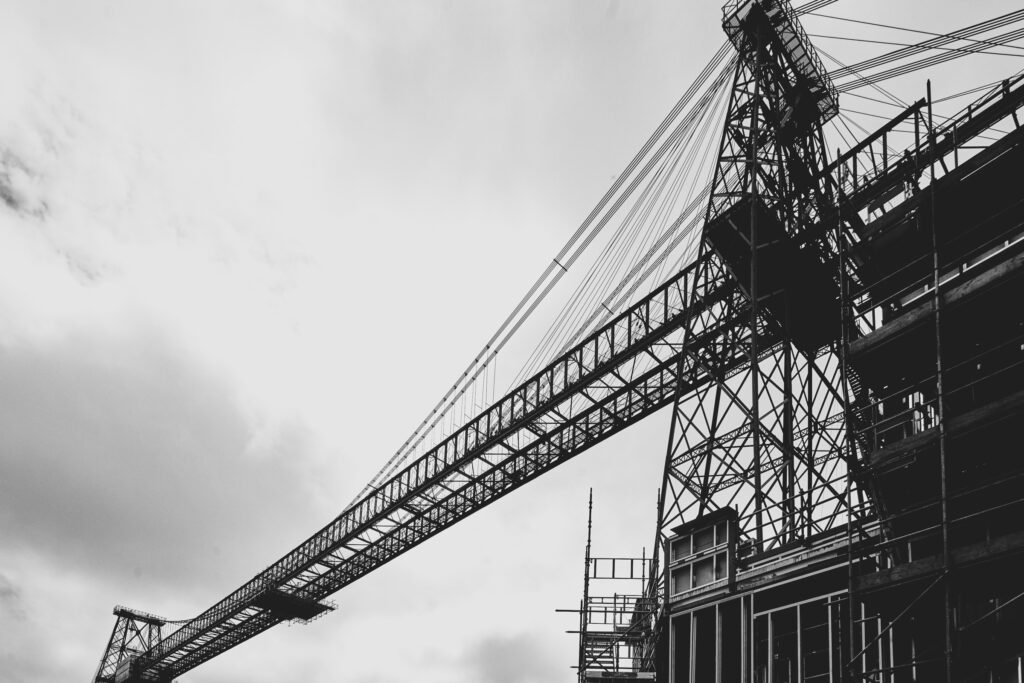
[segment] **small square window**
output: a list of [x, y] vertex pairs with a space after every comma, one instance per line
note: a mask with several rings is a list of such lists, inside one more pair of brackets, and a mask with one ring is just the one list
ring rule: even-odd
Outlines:
[[714, 527], [709, 527], [698, 531], [694, 534], [693, 551], [695, 553], [712, 547], [715, 545], [714, 534]]
[[714, 563], [715, 557], [708, 557], [694, 564], [693, 566], [694, 582], [693, 580], [694, 588], [712, 583], [715, 579]]
[[691, 588], [691, 567], [689, 565], [672, 570], [672, 594], [678, 594]]
[[672, 561], [674, 562], [687, 556], [691, 555], [691, 536], [684, 536], [673, 541], [671, 546], [672, 550]]

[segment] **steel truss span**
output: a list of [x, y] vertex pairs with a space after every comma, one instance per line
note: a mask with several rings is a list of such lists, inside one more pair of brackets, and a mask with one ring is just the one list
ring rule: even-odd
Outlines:
[[[315, 603], [498, 498], [672, 402], [679, 393], [689, 393], [712, 379], [707, 368], [729, 368], [743, 361], [719, 344], [731, 324], [748, 306], [740, 290], [711, 255], [691, 265], [487, 409], [240, 588], [135, 658], [138, 674], [171, 679], [293, 615], [260, 606], [268, 592], [278, 591]], [[685, 344], [681, 336], [684, 328], [690, 331]]]

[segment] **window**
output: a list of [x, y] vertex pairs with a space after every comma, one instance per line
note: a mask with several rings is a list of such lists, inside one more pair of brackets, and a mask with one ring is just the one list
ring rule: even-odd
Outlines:
[[691, 632], [690, 628], [691, 614], [687, 613], [679, 617], [673, 618], [673, 651], [672, 664], [674, 669], [671, 679], [674, 683], [690, 683], [690, 652]]
[[689, 564], [682, 567], [672, 570], [672, 594], [678, 594], [691, 588], [691, 568]]
[[823, 600], [800, 605], [801, 665], [802, 683], [824, 683], [829, 681], [829, 630], [827, 606]]
[[773, 674], [771, 683], [798, 683], [798, 654], [799, 644], [797, 624], [797, 608], [793, 607], [776, 611], [771, 614], [771, 631], [772, 665]]
[[735, 513], [730, 507], [706, 515], [676, 529], [677, 536], [670, 541], [670, 585], [672, 597], [689, 590], [711, 586], [719, 582], [724, 583], [733, 579], [733, 558], [735, 543]]
[[694, 683], [716, 683], [716, 660], [718, 651], [717, 642], [717, 616], [715, 607], [710, 607], [694, 612], [694, 640], [693, 659]]
[[715, 527], [708, 527], [710, 528], [701, 529], [695, 532], [693, 536], [693, 552], [696, 553], [710, 548], [716, 545], [715, 538]]
[[692, 554], [690, 547], [690, 536], [685, 536], [672, 542], [671, 561], [675, 562], [687, 556]]
[[699, 561], [693, 564], [693, 586], [698, 587], [706, 585], [715, 581], [715, 575], [714, 562], [716, 558], [712, 556]]
[[672, 617], [672, 641], [673, 645], [671, 681], [677, 683], [735, 683], [741, 680], [741, 672], [745, 658], [743, 652], [743, 630], [741, 600], [737, 598]]
[[825, 597], [780, 608], [755, 616], [753, 639], [753, 683], [831, 683], [843, 680], [840, 663], [848, 652], [849, 643], [844, 643], [840, 635], [843, 628], [841, 620], [846, 616], [837, 601]]

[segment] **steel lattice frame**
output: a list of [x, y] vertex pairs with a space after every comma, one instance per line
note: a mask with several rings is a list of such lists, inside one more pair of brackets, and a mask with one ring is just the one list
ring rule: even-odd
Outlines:
[[[756, 218], [752, 210], [747, 243], [750, 247], [750, 273], [730, 273], [730, 278], [748, 278], [749, 290], [745, 311], [708, 311], [709, 318], [692, 320], [688, 333], [700, 334], [701, 325], [729, 318], [728, 332], [717, 339], [717, 347], [722, 358], [744, 357], [747, 362], [729, 367], [713, 361], [706, 369], [716, 380], [689, 394], [680, 394], [675, 402], [667, 457], [660, 525], [663, 536], [678, 523], [729, 505], [738, 511], [742, 536], [759, 552], [824, 531], [844, 521], [847, 513], [845, 407], [842, 365], [830, 345], [813, 352], [801, 351], [790, 339], [784, 326], [760, 308]], [[804, 235], [811, 226], [821, 221], [832, 201], [828, 184], [817, 181], [827, 164], [820, 120], [804, 130], [786, 123], [786, 111], [792, 99], [793, 68], [778, 37], [758, 27], [735, 38], [740, 55], [707, 214], [706, 227], [743, 202], [768, 206], [792, 237]], [[815, 244], [821, 257], [831, 260], [835, 243], [826, 237]], [[710, 265], [719, 259], [714, 255], [700, 262]], [[711, 250], [706, 233], [703, 249]]]
[[157, 616], [131, 610], [118, 606], [113, 612], [117, 619], [94, 679], [99, 683], [113, 683], [118, 666], [125, 658], [138, 654], [156, 646], [162, 639], [162, 628], [167, 621]]

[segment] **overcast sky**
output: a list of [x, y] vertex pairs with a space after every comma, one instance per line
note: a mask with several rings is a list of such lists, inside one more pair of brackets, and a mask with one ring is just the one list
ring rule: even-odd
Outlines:
[[[119, 603], [176, 619], [198, 614], [336, 514], [403, 440], [492, 332], [721, 43], [718, 2], [334, 2], [311, 0], [183, 2], [6, 0], [0, 3], [0, 476], [0, 682], [84, 681], [93, 674]], [[587, 489], [595, 487], [596, 552], [629, 556], [650, 545], [668, 424], [663, 413], [611, 440], [338, 593], [339, 611], [309, 626], [279, 627], [188, 674], [188, 682], [391, 681], [514, 683], [571, 680], [575, 651], [572, 617], [552, 612], [580, 599]], [[948, 3], [839, 1], [830, 12], [945, 31], [1017, 8], [1017, 1]], [[989, 57], [950, 69], [945, 92], [1008, 75], [1024, 60]], [[819, 18], [806, 22], [818, 31], [907, 40], [907, 35], [854, 30]], [[887, 48], [829, 43], [829, 51], [855, 59]], [[920, 73], [902, 95], [920, 97]]]

